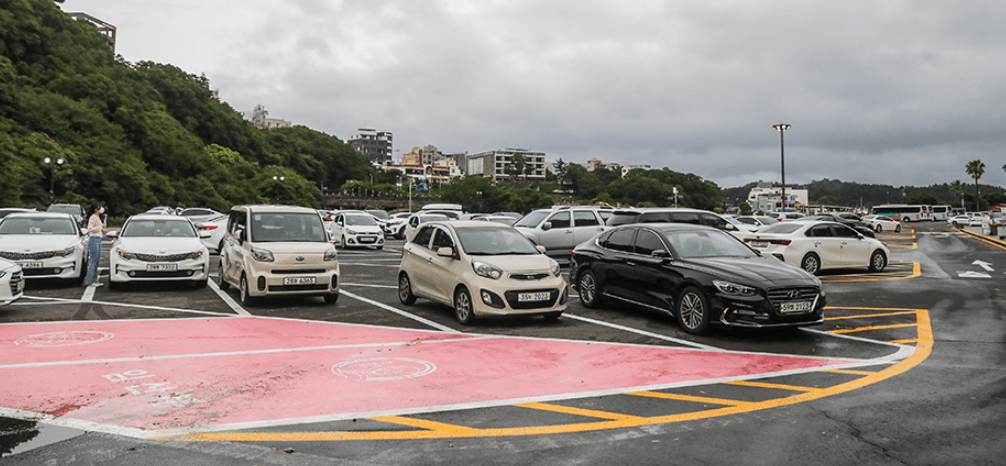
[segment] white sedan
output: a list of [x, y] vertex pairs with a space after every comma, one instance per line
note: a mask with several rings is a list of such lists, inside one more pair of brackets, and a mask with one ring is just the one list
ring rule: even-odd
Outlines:
[[892, 231], [900, 233], [902, 231], [902, 227], [901, 223], [888, 216], [878, 215], [869, 215], [861, 218], [861, 221], [868, 227], [878, 233], [885, 231]]
[[10, 214], [0, 224], [0, 257], [16, 262], [22, 268], [25, 278], [56, 278], [82, 282], [86, 275], [88, 260], [87, 236], [78, 226], [75, 220], [71, 215], [63, 213], [34, 212]]
[[[195, 222], [196, 227], [200, 234], [200, 238], [203, 245], [208, 249], [217, 253], [221, 252], [224, 234], [226, 230], [228, 219], [228, 215], [221, 215], [217, 217], [203, 222]], [[210, 236], [204, 237], [203, 232], [208, 232]]]
[[812, 221], [810, 222], [784, 222], [766, 227], [744, 239], [749, 246], [763, 254], [769, 254], [781, 260], [799, 266], [811, 274], [818, 274], [821, 270], [828, 269], [859, 267], [866, 267], [872, 272], [881, 272], [889, 262], [890, 252], [883, 242], [867, 237], [840, 223], [825, 221]]
[[128, 218], [120, 233], [115, 235], [110, 255], [110, 288], [116, 288], [125, 282], [136, 281], [189, 281], [200, 287], [206, 286], [209, 273], [209, 251], [200, 241], [201, 237], [209, 237], [209, 232], [197, 232], [196, 228], [189, 220], [182, 217], [142, 214]]
[[379, 250], [384, 248], [384, 231], [376, 218], [372, 215], [364, 212], [354, 211], [338, 212], [329, 226], [333, 239], [338, 246], [344, 249], [351, 247], [366, 247], [373, 246]]
[[526, 315], [539, 315], [550, 321], [558, 318], [566, 308], [568, 297], [567, 282], [563, 279], [559, 263], [544, 254], [544, 247], [537, 247], [514, 228], [493, 222], [467, 221], [423, 223], [404, 248], [398, 276], [400, 302], [411, 306], [419, 296], [453, 307], [458, 321], [466, 325], [473, 323], [477, 317]]
[[22, 297], [24, 288], [24, 279], [22, 269], [16, 263], [0, 258], [0, 306], [5, 306]]

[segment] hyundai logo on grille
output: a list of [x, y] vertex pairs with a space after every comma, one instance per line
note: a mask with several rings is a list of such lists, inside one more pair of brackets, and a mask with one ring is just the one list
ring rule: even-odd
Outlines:
[[788, 292], [787, 296], [791, 299], [799, 299], [801, 298], [801, 294], [799, 290], [792, 290]]

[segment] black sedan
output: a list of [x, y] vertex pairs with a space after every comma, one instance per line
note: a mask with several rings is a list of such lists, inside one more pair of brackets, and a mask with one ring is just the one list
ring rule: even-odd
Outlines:
[[599, 307], [606, 298], [657, 310], [674, 316], [685, 332], [696, 334], [707, 333], [711, 324], [755, 328], [788, 327], [821, 324], [824, 320], [825, 295], [820, 280], [799, 268], [769, 256], [762, 256], [729, 234], [710, 227], [688, 224], [655, 223], [625, 225], [608, 230], [599, 236], [576, 247], [573, 252], [570, 279], [584, 306], [591, 308]]

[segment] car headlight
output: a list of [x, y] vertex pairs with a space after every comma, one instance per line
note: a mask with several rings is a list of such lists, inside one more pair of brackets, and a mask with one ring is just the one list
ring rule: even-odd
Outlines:
[[335, 261], [338, 259], [337, 254], [337, 250], [333, 248], [325, 252], [323, 259], [323, 260], [327, 262], [330, 261]]
[[716, 288], [721, 292], [728, 295], [737, 296], [752, 296], [756, 294], [756, 290], [755, 288], [724, 281], [714, 280], [713, 283]]
[[115, 251], [116, 254], [123, 259], [127, 260], [131, 260], [136, 259], [136, 254], [131, 252], [128, 252], [118, 247]]
[[559, 263], [553, 259], [552, 261], [551, 259], [551, 272], [554, 276], [559, 277], [561, 274], [561, 268]]
[[273, 253], [270, 251], [253, 247], [251, 250], [252, 257], [257, 261], [262, 262], [273, 262], [275, 261]]
[[356, 235], [357, 233], [357, 231], [353, 229], [346, 229], [346, 233], [352, 235]]
[[57, 252], [56, 255], [65, 257], [74, 254], [76, 248], [74, 245], [63, 250]]
[[7, 275], [7, 272], [3, 271], [0, 271], [0, 279], [1, 279]]
[[499, 268], [493, 265], [481, 262], [474, 262], [472, 263], [474, 271], [478, 275], [495, 280], [499, 279], [503, 275], [503, 271]]
[[204, 253], [203, 249], [199, 251], [193, 252], [188, 254], [184, 256], [186, 260], [187, 259], [199, 259]]

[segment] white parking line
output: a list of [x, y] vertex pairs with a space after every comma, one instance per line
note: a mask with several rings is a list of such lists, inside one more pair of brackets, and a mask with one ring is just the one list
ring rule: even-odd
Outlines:
[[210, 288], [233, 310], [238, 314], [242, 316], [253, 316], [230, 297], [227, 293], [220, 289], [216, 282], [211, 279], [207, 283]]
[[344, 290], [341, 290], [341, 294], [349, 297], [381, 308], [403, 316], [425, 324], [442, 331], [445, 332], [458, 334], [463, 333], [454, 329], [415, 315], [373, 300], [368, 299]]
[[624, 326], [579, 316], [564, 312], [562, 316], [590, 323], [651, 337], [684, 345], [712, 351], [723, 351], [722, 349], [685, 340], [675, 338], [655, 333]]

